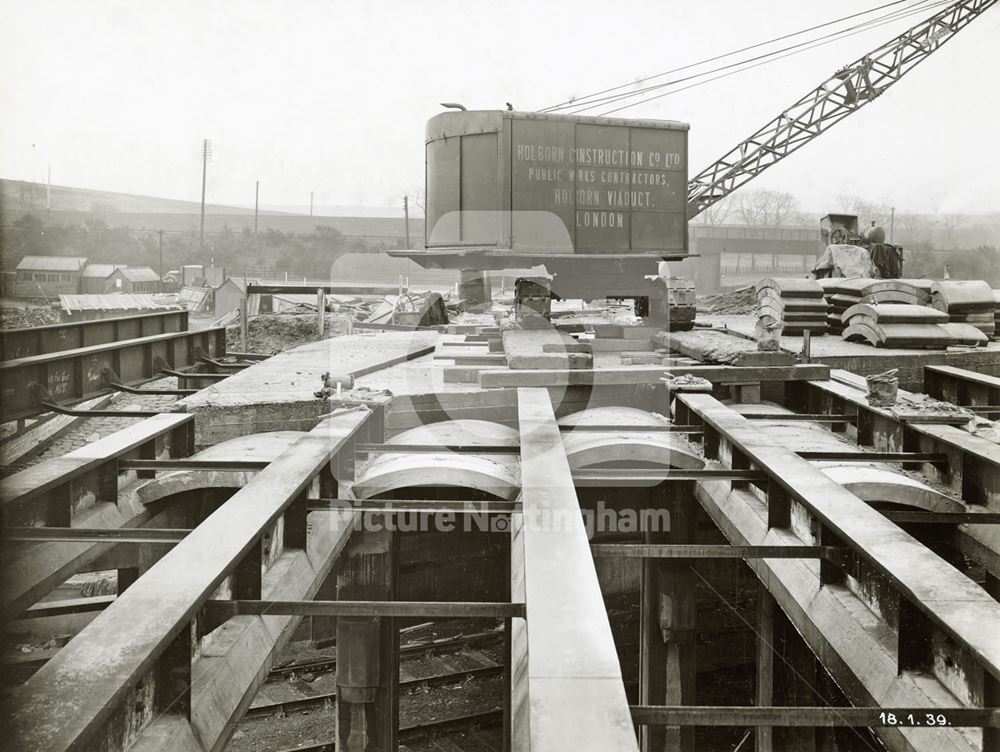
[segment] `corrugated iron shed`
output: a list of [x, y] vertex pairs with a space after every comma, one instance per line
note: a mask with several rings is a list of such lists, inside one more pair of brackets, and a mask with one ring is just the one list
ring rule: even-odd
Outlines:
[[17, 271], [40, 271], [63, 272], [79, 272], [87, 263], [88, 259], [84, 257], [58, 256], [29, 256], [23, 257], [16, 267]]
[[125, 267], [117, 270], [121, 277], [131, 282], [160, 282], [161, 280], [158, 274], [151, 267]]
[[74, 295], [66, 294], [59, 296], [60, 306], [67, 312], [94, 310], [149, 310], [182, 308], [174, 301], [173, 296], [160, 296], [145, 294], [114, 293], [105, 295], [93, 294], [78, 294]]
[[89, 264], [82, 270], [82, 276], [86, 278], [105, 279], [122, 266], [117, 264]]

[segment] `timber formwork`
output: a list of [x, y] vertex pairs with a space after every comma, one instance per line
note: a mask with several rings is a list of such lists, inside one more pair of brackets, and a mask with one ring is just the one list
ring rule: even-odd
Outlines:
[[[507, 643], [503, 747], [518, 750], [692, 750], [699, 728], [734, 727], [736, 743], [753, 733], [755, 749], [873, 749], [874, 737], [890, 750], [1000, 750], [1000, 587], [1000, 455], [995, 444], [953, 425], [868, 405], [862, 379], [820, 365], [776, 369], [707, 367], [694, 371], [713, 382], [713, 393], [691, 393], [652, 384], [657, 412], [605, 406], [559, 416], [550, 389], [581, 379], [570, 371], [512, 376], [517, 414], [504, 424], [473, 420], [439, 421], [387, 438], [381, 408], [337, 411], [268, 459], [185, 458], [192, 450], [192, 416], [159, 416], [72, 457], [14, 476], [16, 492], [3, 495], [9, 553], [24, 560], [25, 583], [5, 596], [6, 612], [21, 616], [68, 574], [100, 564], [134, 572], [117, 597], [86, 605], [98, 615], [3, 703], [4, 737], [23, 749], [222, 749], [299, 621], [311, 620], [312, 638], [337, 636], [337, 703], [330, 715], [328, 742], [343, 750], [395, 750], [399, 731], [399, 619], [488, 616], [504, 621]], [[727, 706], [703, 703], [698, 672], [714, 658], [699, 652], [700, 596], [737, 568], [757, 582], [747, 634], [754, 636], [752, 689], [734, 691]], [[635, 562], [639, 602], [639, 687], [627, 687], [602, 592], [602, 578], [623, 562]], [[422, 580], [412, 567], [427, 544], [461, 560], [466, 532], [400, 532], [390, 523], [399, 514], [484, 516], [474, 547], [481, 565]], [[167, 486], [213, 473], [241, 474], [235, 493], [177, 515], [166, 491], [125, 519], [120, 489], [145, 477]], [[593, 536], [584, 521], [604, 503], [669, 525]], [[98, 525], [89, 519], [95, 499], [119, 515]], [[140, 541], [155, 541], [156, 555], [130, 559]], [[602, 376], [574, 384], [615, 386], [615, 376]], [[99, 527], [118, 530], [107, 539], [89, 531]]]

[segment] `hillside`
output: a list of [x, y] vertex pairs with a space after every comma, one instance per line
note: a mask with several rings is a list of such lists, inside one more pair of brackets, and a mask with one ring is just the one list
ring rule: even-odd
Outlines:
[[[99, 214], [129, 213], [152, 214], [200, 214], [200, 202], [54, 185], [50, 187], [49, 210], [54, 211], [88, 212]], [[22, 181], [0, 179], [0, 196], [6, 211], [18, 212], [46, 210], [46, 187], [41, 184]], [[253, 209], [209, 203], [206, 207], [206, 213], [221, 214], [253, 214]], [[260, 214], [285, 214], [286, 212], [265, 211]]]

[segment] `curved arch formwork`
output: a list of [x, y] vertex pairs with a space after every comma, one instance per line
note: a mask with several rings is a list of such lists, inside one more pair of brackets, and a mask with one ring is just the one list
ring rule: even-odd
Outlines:
[[515, 499], [520, 494], [520, 475], [519, 460], [516, 455], [478, 455], [452, 452], [443, 447], [450, 445], [517, 446], [518, 435], [515, 429], [491, 421], [460, 419], [422, 425], [402, 432], [393, 439], [394, 444], [421, 446], [442, 446], [441, 452], [412, 454], [376, 454], [360, 467], [352, 489], [356, 499], [370, 498], [403, 488], [448, 486], [475, 490], [507, 500]]
[[[571, 469], [580, 469], [613, 462], [630, 462], [685, 469], [702, 468], [705, 461], [683, 441], [662, 430], [651, 430], [647, 433], [634, 430], [617, 432], [613, 430], [601, 431], [576, 430], [563, 433], [563, 443]], [[564, 417], [558, 421], [560, 427], [593, 426], [648, 426], [652, 429], [660, 429], [671, 424], [664, 416], [636, 408], [626, 407], [599, 407], [584, 410]]]
[[967, 510], [964, 505], [948, 496], [924, 484], [897, 471], [854, 464], [846, 465], [820, 466], [823, 473], [858, 497], [869, 503], [884, 502], [908, 506], [928, 511], [941, 512], [962, 512]]

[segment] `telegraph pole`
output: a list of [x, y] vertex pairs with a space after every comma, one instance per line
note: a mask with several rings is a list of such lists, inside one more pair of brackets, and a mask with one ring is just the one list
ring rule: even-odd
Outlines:
[[207, 139], [203, 139], [203, 171], [201, 201], [200, 235], [199, 242], [199, 253], [202, 254], [204, 250], [204, 233], [206, 188], [207, 164], [211, 157], [211, 142]]
[[259, 180], [256, 181], [255, 196], [254, 225], [254, 234], [256, 238], [258, 230], [258, 220], [259, 198]]
[[163, 276], [163, 236], [164, 232], [161, 228], [158, 232], [159, 238], [159, 274], [162, 284]]
[[404, 195], [404, 216], [405, 224], [406, 244], [405, 248], [408, 249], [410, 248], [409, 215], [408, 210], [408, 196]]

